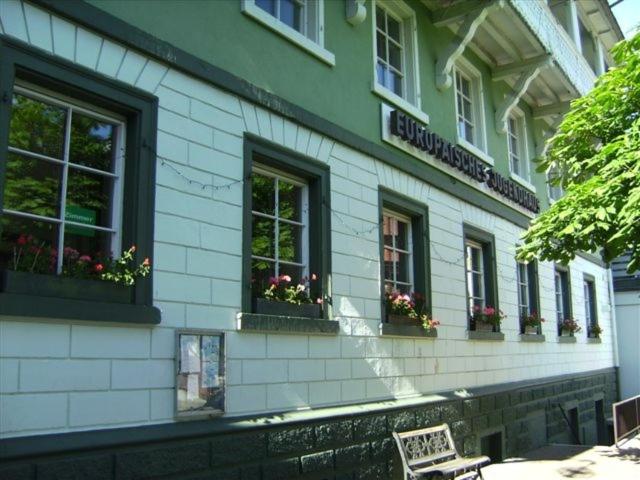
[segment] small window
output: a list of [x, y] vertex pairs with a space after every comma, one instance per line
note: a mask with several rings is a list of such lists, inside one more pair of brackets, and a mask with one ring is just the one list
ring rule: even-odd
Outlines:
[[508, 119], [508, 129], [507, 133], [509, 156], [509, 162], [511, 173], [525, 180], [529, 181], [529, 170], [526, 143], [526, 133], [524, 121], [524, 117], [512, 115]]
[[465, 146], [471, 146], [483, 153], [485, 150], [484, 124], [483, 115], [484, 110], [482, 98], [482, 87], [480, 74], [469, 63], [460, 60], [455, 69], [456, 120], [457, 124], [457, 133], [458, 141]]
[[324, 48], [324, 0], [241, 0], [241, 9], [244, 14], [267, 27], [331, 66], [335, 65], [335, 55]]
[[[121, 250], [121, 213], [123, 188], [125, 125], [121, 118], [70, 102], [50, 93], [16, 86], [12, 100], [12, 112], [9, 130], [9, 149], [6, 167], [2, 213], [2, 245], [14, 244], [27, 236], [41, 254], [29, 256], [32, 265], [25, 270], [35, 273], [72, 275], [70, 261], [73, 256], [95, 258], [98, 254], [117, 255]], [[3, 248], [0, 254], [1, 264], [16, 270], [24, 270], [21, 260], [14, 252]]]
[[562, 269], [556, 268], [554, 276], [556, 307], [556, 317], [559, 326], [566, 320], [572, 317], [569, 278], [568, 271]]
[[383, 215], [384, 258], [385, 284], [385, 292], [390, 293], [395, 291], [403, 293], [409, 293], [413, 292], [413, 273], [412, 256], [411, 222], [408, 218], [393, 212], [386, 211]]
[[[524, 318], [529, 317], [533, 315], [540, 316], [539, 307], [537, 275], [537, 270], [535, 262], [526, 263], [516, 262], [517, 272], [518, 302], [518, 310], [520, 319], [522, 325]], [[538, 324], [538, 333], [541, 333], [541, 326]]]
[[[420, 314], [431, 314], [429, 271], [428, 212], [427, 207], [413, 200], [386, 189], [380, 189], [380, 217], [382, 221], [382, 228], [380, 234], [381, 275], [383, 279], [381, 294], [384, 300], [397, 293], [411, 296], [416, 302], [416, 308], [420, 308]], [[389, 310], [387, 302], [383, 301], [382, 317], [384, 322]]]
[[321, 318], [330, 319], [329, 278], [330, 259], [329, 186], [329, 170], [326, 165], [309, 158], [298, 156], [274, 146], [268, 146], [250, 139], [245, 139], [246, 158], [244, 167], [248, 180], [244, 185], [245, 207], [243, 211], [243, 276], [242, 313], [294, 317]]
[[[470, 330], [476, 330], [476, 317], [487, 309], [494, 310], [496, 315], [501, 315], [498, 307], [494, 245], [493, 235], [468, 225], [464, 225], [465, 268], [468, 315], [470, 319]], [[499, 331], [499, 325], [494, 330]]]
[[381, 93], [392, 93], [390, 101], [399, 101], [404, 100], [414, 107], [419, 105], [419, 86], [417, 64], [417, 44], [415, 14], [407, 5], [399, 1], [377, 0], [373, 3], [374, 42], [375, 84], [383, 88], [375, 90]]
[[598, 323], [595, 293], [595, 283], [593, 279], [589, 278], [585, 278], [583, 282], [585, 316], [585, 318], [589, 336], [597, 336], [596, 332], [597, 332], [599, 326]]
[[553, 185], [551, 182], [559, 177], [559, 171], [555, 168], [551, 168], [547, 173], [547, 182], [549, 199], [553, 201], [559, 200], [564, 194], [564, 188], [560, 185]]
[[255, 297], [269, 285], [270, 278], [288, 275], [296, 282], [309, 276], [308, 249], [308, 185], [301, 179], [255, 164], [251, 177], [252, 190], [252, 275]]

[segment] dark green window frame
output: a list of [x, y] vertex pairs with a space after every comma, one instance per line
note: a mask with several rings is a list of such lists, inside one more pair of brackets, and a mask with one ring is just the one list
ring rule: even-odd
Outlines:
[[[584, 274], [583, 279], [584, 284], [586, 284], [590, 290], [590, 301], [589, 305], [590, 313], [590, 322], [586, 323], [587, 336], [591, 338], [598, 336], [592, 333], [592, 327], [600, 325], [599, 324], [597, 302], [596, 288], [596, 284], [595, 279], [592, 275]], [[585, 305], [586, 307], [586, 300]]]
[[[526, 270], [528, 287], [529, 303], [529, 308], [530, 312], [536, 312], [539, 316], [541, 315], [540, 308], [539, 284], [538, 267], [538, 262], [535, 260], [526, 264]], [[520, 325], [521, 333], [524, 333], [524, 326], [522, 323], [521, 312], [517, 311], [520, 317]], [[518, 284], [518, 309], [521, 303], [520, 298], [520, 289]], [[542, 334], [542, 326], [538, 325], [538, 334]], [[516, 268], [517, 266], [523, 262], [516, 262]]]
[[[555, 273], [559, 274], [561, 279], [562, 296], [563, 304], [564, 320], [568, 318], [573, 318], [572, 297], [571, 292], [572, 290], [570, 268], [567, 266], [556, 264], [554, 268], [554, 298], [555, 296]], [[557, 316], [557, 303], [555, 309], [556, 313], [556, 319], [558, 336], [562, 335], [561, 323]]]
[[[126, 153], [122, 229], [122, 246], [136, 245], [138, 258], [149, 255], [152, 259], [155, 194], [155, 154], [158, 101], [156, 97], [136, 88], [100, 75], [90, 70], [2, 36], [0, 40], [0, 97], [0, 151], [5, 159], [8, 149], [9, 127], [12, 104], [13, 87], [16, 80], [25, 81], [113, 112], [126, 118]], [[151, 276], [137, 281], [130, 295], [121, 303], [110, 293], [114, 284], [98, 281], [90, 300], [82, 293], [87, 281], [29, 274], [19, 276], [14, 283], [11, 272], [4, 272], [0, 293], [0, 315], [8, 315], [116, 322], [156, 324], [160, 322], [160, 310], [153, 306]], [[0, 161], [0, 209], [2, 205], [6, 161]]]
[[330, 171], [328, 165], [252, 135], [245, 133], [244, 143], [243, 234], [242, 312], [252, 313], [251, 263], [252, 247], [252, 218], [251, 214], [252, 194], [251, 174], [254, 163], [274, 168], [301, 178], [308, 182], [309, 224], [309, 271], [319, 275], [323, 301], [322, 318], [328, 320], [332, 318], [331, 305], [331, 263], [330, 220], [331, 211], [330, 202]]
[[379, 240], [381, 287], [381, 319], [383, 324], [387, 321], [386, 312], [384, 279], [385, 275], [384, 262], [384, 235], [382, 226], [383, 220], [383, 210], [389, 210], [401, 214], [411, 219], [412, 260], [413, 276], [413, 290], [424, 295], [426, 312], [431, 316], [432, 310], [432, 303], [430, 273], [429, 226], [428, 207], [425, 205], [386, 188], [380, 186], [378, 195], [380, 235]]
[[[466, 245], [468, 239], [482, 245], [483, 267], [485, 292], [485, 305], [490, 305], [499, 311], [499, 305], [497, 279], [497, 271], [495, 247], [495, 239], [494, 235], [476, 227], [468, 224], [463, 224], [463, 243], [464, 261], [465, 289], [465, 298], [468, 322], [468, 327], [470, 331], [475, 331], [475, 323], [472, 317], [472, 313], [469, 307], [468, 294], [468, 284], [466, 272]], [[495, 331], [500, 332], [499, 327]]]

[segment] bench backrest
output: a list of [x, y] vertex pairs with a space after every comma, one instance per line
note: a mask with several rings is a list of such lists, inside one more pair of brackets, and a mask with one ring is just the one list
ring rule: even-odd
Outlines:
[[435, 463], [439, 461], [453, 457], [459, 457], [448, 425], [444, 424], [438, 426], [401, 433], [392, 432], [398, 446], [403, 463], [411, 469], [430, 463]]

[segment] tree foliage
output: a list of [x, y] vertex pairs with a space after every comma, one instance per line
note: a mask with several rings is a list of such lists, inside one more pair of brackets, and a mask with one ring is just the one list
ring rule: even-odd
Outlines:
[[524, 236], [524, 243], [518, 250], [518, 258], [524, 260], [542, 259], [566, 263], [574, 258], [578, 251], [593, 252], [601, 250], [606, 262], [628, 251], [632, 254], [627, 268], [630, 273], [640, 268], [640, 33], [633, 38], [616, 45], [612, 52], [617, 65], [598, 79], [593, 90], [583, 97], [572, 102], [570, 111], [561, 123], [555, 136], [549, 140], [547, 156], [539, 161], [538, 171], [557, 169], [558, 175], [551, 183], [564, 187], [565, 195], [533, 221], [531, 226]]

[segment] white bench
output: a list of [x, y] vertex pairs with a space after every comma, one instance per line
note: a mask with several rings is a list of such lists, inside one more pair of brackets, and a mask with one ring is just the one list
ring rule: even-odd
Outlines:
[[414, 480], [440, 476], [446, 478], [455, 478], [461, 480], [469, 480], [477, 478], [482, 478], [481, 467], [489, 463], [491, 458], [484, 456], [469, 458], [459, 456], [457, 451], [448, 424], [443, 424], [434, 427], [399, 433], [393, 431], [393, 436], [397, 444], [402, 463], [405, 480]]

